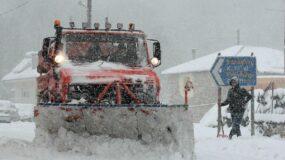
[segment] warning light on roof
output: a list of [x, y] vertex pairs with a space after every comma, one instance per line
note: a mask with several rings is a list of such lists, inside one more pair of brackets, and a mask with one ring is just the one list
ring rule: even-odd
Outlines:
[[94, 23], [94, 28], [95, 30], [99, 30], [100, 24], [98, 23]]
[[107, 22], [105, 24], [105, 28], [106, 30], [110, 30], [111, 28], [111, 23]]
[[123, 28], [123, 24], [121, 23], [117, 23], [117, 28], [118, 30], [122, 30]]
[[129, 25], [129, 29], [130, 31], [134, 31], [135, 29], [135, 24], [134, 23], [130, 23]]
[[88, 27], [88, 26], [87, 22], [83, 22], [82, 25], [82, 29], [87, 29]]
[[75, 22], [71, 22], [73, 21], [69, 22], [70, 26], [71, 29], [72, 27], [72, 30], [75, 26]]
[[111, 23], [110, 24], [107, 16], [105, 19], [105, 30], [107, 30], [107, 31], [111, 29], [112, 26]]
[[54, 26], [59, 27], [61, 25], [61, 21], [58, 19], [57, 18], [54, 22]]

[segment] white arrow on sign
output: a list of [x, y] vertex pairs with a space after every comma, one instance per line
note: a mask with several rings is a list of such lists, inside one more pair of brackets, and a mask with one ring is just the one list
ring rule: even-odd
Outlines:
[[222, 58], [218, 58], [218, 60], [216, 64], [212, 70], [212, 74], [219, 85], [225, 85], [222, 79], [220, 74], [221, 72], [221, 67], [225, 59], [224, 57]]

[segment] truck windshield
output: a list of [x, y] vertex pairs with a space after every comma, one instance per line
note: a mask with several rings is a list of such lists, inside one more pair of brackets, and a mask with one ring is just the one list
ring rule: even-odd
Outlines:
[[111, 34], [101, 33], [91, 34], [74, 33], [70, 34], [65, 34], [63, 38], [65, 48], [65, 52], [70, 60], [74, 63], [94, 62], [99, 60], [123, 64], [128, 66], [135, 67], [142, 66], [146, 65], [147, 61], [147, 54], [146, 49], [144, 44], [144, 40], [142, 36], [123, 34]]

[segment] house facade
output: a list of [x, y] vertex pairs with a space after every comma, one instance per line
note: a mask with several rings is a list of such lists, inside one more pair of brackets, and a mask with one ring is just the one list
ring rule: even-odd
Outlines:
[[24, 59], [17, 65], [6, 75], [2, 78], [3, 83], [5, 88], [7, 89], [11, 96], [8, 100], [9, 100], [16, 103], [22, 103], [35, 104], [37, 99], [36, 92], [37, 87], [36, 84], [36, 79], [38, 75], [36, 68], [37, 66], [37, 52], [28, 52], [27, 54], [26, 52]]
[[[285, 79], [283, 65], [284, 67], [283, 57], [283, 53], [281, 51], [263, 47], [238, 46], [234, 46], [224, 50], [213, 53], [208, 55], [165, 70], [162, 73], [162, 85], [167, 84], [167, 89], [164, 88], [164, 96], [163, 94], [164, 103], [171, 104], [183, 104], [185, 101], [185, 95], [180, 93], [184, 92], [183, 82], [185, 86], [185, 79], [191, 79], [193, 85], [193, 89], [194, 90], [190, 91], [189, 102], [190, 106], [192, 106], [194, 111], [194, 119], [197, 123], [203, 116], [217, 101], [218, 87], [210, 74], [210, 70], [216, 59], [219, 53], [222, 56], [249, 56], [253, 53], [257, 60], [257, 83], [256, 88], [264, 89], [270, 82], [274, 82], [276, 87], [281, 88], [285, 88]], [[222, 101], [226, 98], [227, 91], [229, 87], [222, 87]]]

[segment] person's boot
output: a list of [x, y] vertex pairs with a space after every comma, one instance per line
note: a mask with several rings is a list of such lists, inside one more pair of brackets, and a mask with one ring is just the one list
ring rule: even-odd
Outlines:
[[229, 136], [229, 140], [231, 140], [233, 135], [233, 131], [231, 129]]
[[240, 128], [237, 132], [237, 137], [241, 136], [241, 133]]

